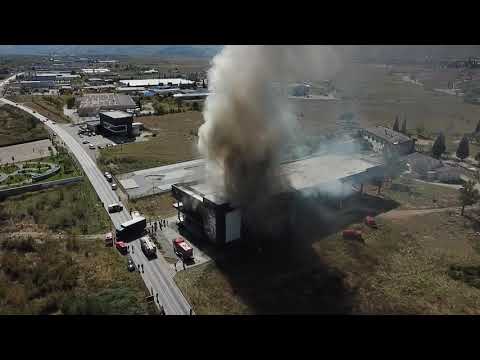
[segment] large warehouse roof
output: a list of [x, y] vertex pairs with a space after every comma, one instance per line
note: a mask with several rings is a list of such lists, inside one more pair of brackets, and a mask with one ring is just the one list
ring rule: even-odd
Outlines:
[[[312, 188], [320, 188], [334, 184], [338, 181], [348, 181], [350, 177], [366, 175], [369, 170], [383, 164], [378, 156], [356, 156], [337, 154], [316, 156], [282, 164], [280, 171], [289, 181], [292, 190], [302, 190]], [[179, 188], [200, 200], [204, 198], [218, 205], [227, 204], [224, 194], [217, 189], [213, 188], [202, 179], [197, 179], [186, 183], [174, 184]]]
[[188, 80], [179, 78], [169, 78], [165, 79], [148, 79], [126, 80], [121, 80], [118, 82], [126, 86], [136, 87], [137, 86], [158, 86], [165, 85], [178, 86], [181, 84], [193, 84], [193, 81]]
[[100, 93], [98, 94], [85, 94], [81, 99], [81, 107], [90, 107], [113, 106], [119, 105], [121, 106], [130, 107], [134, 108], [136, 106], [134, 102], [130, 96], [124, 94], [104, 93]]

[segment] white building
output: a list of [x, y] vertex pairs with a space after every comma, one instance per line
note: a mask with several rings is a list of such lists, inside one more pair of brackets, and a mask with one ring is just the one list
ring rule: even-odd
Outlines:
[[177, 87], [186, 86], [190, 86], [194, 84], [194, 82], [189, 80], [178, 78], [168, 78], [164, 79], [145, 79], [123, 80], [118, 81], [122, 86], [133, 87], [141, 87], [162, 86], [168, 86]]

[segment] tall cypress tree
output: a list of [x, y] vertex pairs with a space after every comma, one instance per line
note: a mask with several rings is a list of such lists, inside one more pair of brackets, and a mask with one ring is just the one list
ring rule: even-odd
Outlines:
[[446, 151], [445, 138], [443, 133], [440, 133], [436, 140], [435, 141], [432, 148], [432, 155], [437, 159]]
[[407, 118], [405, 118], [402, 124], [402, 127], [401, 132], [406, 135], [407, 135], [406, 119]]
[[393, 126], [393, 130], [398, 132], [399, 130], [399, 120], [397, 115], [395, 121], [395, 122]]
[[468, 139], [465, 135], [461, 140], [457, 149], [457, 151], [456, 153], [457, 157], [463, 160], [469, 156], [469, 144]]
[[475, 131], [475, 133], [479, 133], [480, 131], [480, 119], [479, 122], [477, 124]]

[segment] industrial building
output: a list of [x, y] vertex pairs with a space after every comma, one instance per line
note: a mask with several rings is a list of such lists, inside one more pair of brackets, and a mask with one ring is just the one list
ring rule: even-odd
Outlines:
[[135, 103], [130, 96], [124, 94], [104, 93], [100, 93], [98, 94], [85, 94], [80, 100], [80, 104], [78, 108], [78, 114], [83, 117], [88, 116], [96, 116], [99, 112], [103, 111], [112, 110], [117, 110], [121, 111], [132, 110], [136, 108], [136, 104]]
[[378, 152], [395, 152], [400, 155], [406, 155], [415, 151], [415, 140], [403, 134], [388, 128], [381, 126], [370, 128], [360, 130], [361, 136], [372, 145], [373, 151]]
[[131, 114], [121, 111], [109, 111], [105, 112], [99, 112], [100, 120], [100, 128], [101, 132], [113, 136], [117, 136], [134, 137], [135, 135], [133, 129], [133, 117]]
[[208, 97], [209, 93], [205, 92], [191, 92], [193, 93], [179, 94], [174, 94], [173, 97], [174, 99], [179, 101], [194, 100], [200, 101], [204, 100]]
[[189, 87], [193, 86], [194, 82], [189, 80], [178, 78], [167, 78], [163, 79], [147, 79], [125, 80], [120, 80], [119, 82], [122, 86], [129, 87], [145, 87], [162, 86], [179, 87], [177, 88]]
[[[357, 188], [363, 192], [363, 184], [376, 180], [384, 180], [384, 165], [379, 156], [356, 156], [335, 154], [331, 155], [315, 156], [282, 164], [280, 172], [289, 181], [289, 187], [281, 193], [312, 192], [321, 196], [327, 201], [333, 201], [341, 207], [343, 199], [355, 193]], [[243, 224], [241, 211], [231, 206], [225, 196], [219, 191], [214, 189], [202, 180], [195, 180], [185, 183], [172, 184], [172, 195], [177, 201], [174, 205], [178, 212], [178, 216], [182, 224], [186, 229], [195, 234], [200, 234], [208, 240], [219, 245], [228, 243], [241, 238]]]
[[108, 73], [110, 72], [110, 69], [104, 68], [85, 68], [80, 70], [83, 72], [81, 73], [86, 74], [93, 74], [98, 75]]

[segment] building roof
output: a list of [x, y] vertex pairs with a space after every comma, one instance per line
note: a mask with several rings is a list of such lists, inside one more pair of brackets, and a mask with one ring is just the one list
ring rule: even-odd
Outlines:
[[132, 92], [137, 91], [145, 91], [146, 88], [144, 87], [119, 87], [115, 89], [118, 91]]
[[87, 74], [102, 73], [110, 72], [110, 69], [102, 68], [84, 68], [86, 69], [82, 69], [82, 72]]
[[188, 98], [192, 97], [203, 98], [208, 96], [210, 94], [208, 93], [200, 93], [199, 92], [195, 93], [179, 94], [174, 94], [173, 97], [176, 98]]
[[135, 108], [136, 105], [130, 96], [125, 94], [103, 93], [96, 94], [85, 94], [81, 99], [81, 103], [80, 107], [96, 107], [121, 106]]
[[120, 111], [106, 111], [100, 113], [111, 118], [115, 119], [119, 119], [128, 118], [132, 117], [132, 115], [126, 112]]
[[169, 78], [165, 79], [147, 79], [125, 80], [121, 80], [118, 82], [124, 85], [132, 87], [141, 86], [153, 86], [166, 85], [170, 84], [173, 86], [177, 86], [181, 84], [193, 84], [193, 82], [189, 80], [178, 78]]
[[[285, 163], [280, 166], [280, 172], [288, 181], [290, 190], [300, 191], [315, 188], [325, 188], [334, 187], [344, 181], [348, 181], [351, 177], [366, 173], [371, 169], [375, 168], [383, 164], [382, 159], [378, 155], [366, 156], [357, 156], [338, 154], [330, 154], [326, 155], [314, 156], [303, 159]], [[206, 199], [218, 205], [228, 204], [228, 202], [224, 193], [219, 189], [213, 187], [202, 179], [198, 179], [190, 182], [175, 184], [175, 186], [202, 202]]]
[[397, 144], [406, 142], [411, 140], [409, 137], [403, 134], [382, 126], [376, 126], [378, 127], [374, 127], [365, 129], [365, 131], [377, 136], [381, 138], [387, 142], [391, 143], [395, 145]]

